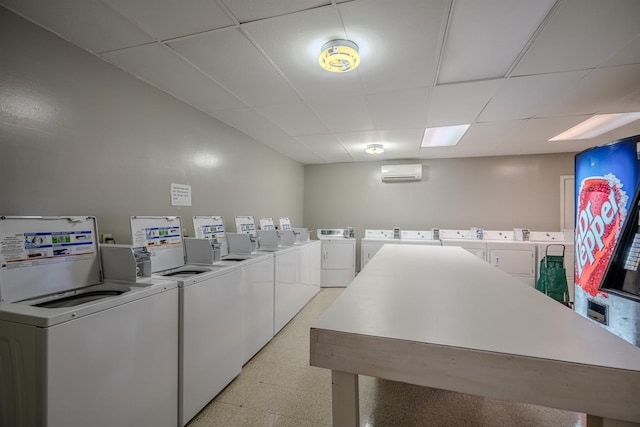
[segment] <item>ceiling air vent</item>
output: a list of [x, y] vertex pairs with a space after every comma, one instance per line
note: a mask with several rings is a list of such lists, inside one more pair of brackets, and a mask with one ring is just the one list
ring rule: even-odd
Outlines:
[[381, 168], [381, 177], [383, 182], [412, 181], [418, 181], [422, 179], [422, 164], [403, 164], [401, 165], [383, 165]]

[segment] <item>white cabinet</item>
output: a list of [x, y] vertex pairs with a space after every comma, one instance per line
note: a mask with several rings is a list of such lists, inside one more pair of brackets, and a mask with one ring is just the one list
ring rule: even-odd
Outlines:
[[322, 244], [322, 255], [321, 286], [326, 287], [342, 287], [346, 286], [352, 281], [355, 276], [355, 251], [356, 243], [355, 239], [346, 239], [341, 239], [321, 240]]
[[519, 279], [530, 286], [535, 287], [536, 271], [536, 244], [527, 242], [487, 242], [487, 252], [488, 262], [512, 276]]

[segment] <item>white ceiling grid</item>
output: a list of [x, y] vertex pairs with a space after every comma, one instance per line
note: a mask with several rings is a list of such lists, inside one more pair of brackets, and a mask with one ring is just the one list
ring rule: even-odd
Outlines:
[[[160, 89], [302, 163], [326, 163], [409, 158], [413, 159], [564, 152], [578, 151], [619, 137], [640, 134], [640, 120], [590, 141], [547, 142], [549, 138], [596, 113], [640, 112], [640, 0], [427, 0], [191, 0], [0, 0], [0, 4]], [[359, 44], [362, 63], [357, 70], [339, 75], [323, 71], [316, 62], [321, 46], [334, 38], [347, 38]], [[465, 124], [472, 126], [456, 147], [419, 148], [425, 127]], [[386, 151], [380, 156], [365, 155], [364, 149], [368, 143], [383, 143]]]

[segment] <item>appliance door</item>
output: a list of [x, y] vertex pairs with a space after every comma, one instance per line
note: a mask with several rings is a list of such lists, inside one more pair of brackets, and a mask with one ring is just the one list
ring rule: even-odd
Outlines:
[[350, 269], [355, 267], [354, 245], [353, 241], [344, 239], [346, 241], [322, 241], [322, 268], [326, 270], [337, 269]]
[[521, 248], [509, 248], [493, 247], [488, 244], [488, 251], [490, 263], [500, 269], [511, 275], [533, 276], [535, 273], [535, 251], [534, 247]]
[[177, 418], [178, 308], [178, 289], [174, 289], [134, 301], [48, 328], [37, 328], [38, 340], [44, 349], [42, 364], [46, 370], [43, 398], [46, 406], [46, 426], [131, 426], [136, 425], [175, 426]]

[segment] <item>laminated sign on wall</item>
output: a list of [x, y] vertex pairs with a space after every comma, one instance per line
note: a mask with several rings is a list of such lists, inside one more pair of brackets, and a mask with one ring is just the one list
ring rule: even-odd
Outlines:
[[189, 185], [171, 183], [171, 206], [191, 206], [191, 186]]

